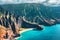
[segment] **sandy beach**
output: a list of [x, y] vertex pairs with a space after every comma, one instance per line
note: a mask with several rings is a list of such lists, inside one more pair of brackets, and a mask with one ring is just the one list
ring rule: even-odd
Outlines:
[[[23, 32], [26, 32], [26, 31], [32, 30], [33, 28], [25, 28], [25, 29], [20, 31], [20, 34], [22, 34]], [[17, 39], [21, 37], [18, 37], [14, 39]], [[22, 36], [21, 36], [22, 37]]]
[[32, 30], [34, 28], [25, 28], [25, 29], [20, 31], [20, 34], [29, 30]]

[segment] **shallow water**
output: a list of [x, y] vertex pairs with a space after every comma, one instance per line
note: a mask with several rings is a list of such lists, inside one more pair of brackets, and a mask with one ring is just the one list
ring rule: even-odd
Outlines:
[[60, 24], [55, 24], [57, 25], [49, 26], [44, 26], [44, 29], [39, 31], [40, 30], [30, 30], [25, 32], [21, 34], [21, 37], [16, 40], [60, 40]]

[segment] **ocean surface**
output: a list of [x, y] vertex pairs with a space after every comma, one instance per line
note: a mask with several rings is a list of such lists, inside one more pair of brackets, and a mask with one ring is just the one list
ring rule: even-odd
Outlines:
[[55, 24], [57, 25], [49, 26], [43, 26], [44, 29], [42, 30], [33, 30], [35, 29], [27, 31], [21, 34], [21, 37], [16, 40], [60, 40], [60, 24]]

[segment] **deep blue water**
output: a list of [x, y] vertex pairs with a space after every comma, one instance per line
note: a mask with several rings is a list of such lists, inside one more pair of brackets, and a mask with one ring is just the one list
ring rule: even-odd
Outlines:
[[42, 31], [38, 30], [30, 30], [23, 33], [22, 33], [20, 38], [16, 40], [60, 40], [60, 24], [55, 24], [57, 25], [49, 26], [43, 26], [44, 28]]

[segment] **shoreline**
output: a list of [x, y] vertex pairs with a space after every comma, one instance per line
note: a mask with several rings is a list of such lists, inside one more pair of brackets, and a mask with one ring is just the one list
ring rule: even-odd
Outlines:
[[[33, 29], [33, 28], [25, 28], [25, 29], [20, 31], [20, 34], [24, 33], [25, 32]], [[20, 37], [15, 38], [16, 40], [21, 37]], [[22, 37], [22, 36], [21, 36]]]
[[21, 33], [34, 29], [32, 28], [25, 28], [25, 29], [20, 31], [20, 34], [23, 34]]

